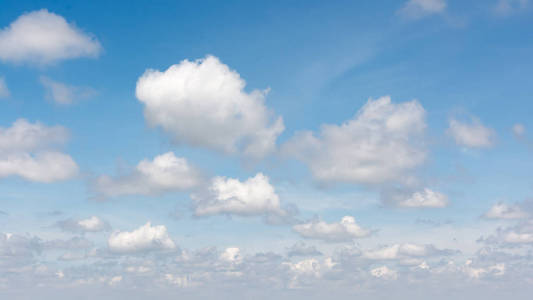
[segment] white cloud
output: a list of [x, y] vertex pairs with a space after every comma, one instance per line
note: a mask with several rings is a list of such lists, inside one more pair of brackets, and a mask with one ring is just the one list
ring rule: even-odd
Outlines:
[[220, 258], [222, 261], [232, 263], [240, 263], [242, 260], [242, 256], [240, 253], [240, 249], [236, 247], [230, 247], [225, 249], [225, 251], [221, 253]]
[[47, 77], [41, 76], [40, 81], [44, 88], [45, 88], [46, 98], [53, 101], [58, 104], [65, 105], [71, 104], [79, 100], [84, 99], [91, 96], [95, 94], [95, 91], [89, 88], [83, 87], [71, 86], [51, 79]]
[[205, 193], [198, 193], [190, 195], [194, 202], [196, 215], [201, 216], [221, 214], [238, 215], [243, 216], [266, 215], [272, 214], [283, 216], [288, 213], [280, 207], [280, 200], [273, 187], [269, 182], [269, 178], [261, 173], [259, 173], [243, 182], [237, 179], [222, 177], [215, 177]]
[[493, 130], [484, 126], [477, 118], [473, 118], [471, 123], [462, 122], [452, 118], [449, 122], [449, 127], [447, 132], [455, 141], [459, 145], [471, 148], [485, 148], [489, 147], [493, 145], [496, 134]]
[[436, 256], [443, 255], [449, 255], [457, 252], [452, 250], [447, 249], [441, 250], [432, 245], [421, 245], [409, 243], [404, 243], [402, 244], [394, 244], [390, 246], [387, 246], [376, 249], [364, 251], [362, 255], [365, 258], [373, 260], [391, 260], [418, 257]]
[[428, 188], [424, 188], [422, 191], [410, 192], [400, 189], [387, 190], [382, 192], [381, 199], [385, 204], [389, 204], [400, 207], [411, 208], [440, 208], [448, 206], [448, 201], [447, 196], [441, 193], [432, 190]]
[[498, 0], [494, 5], [493, 7], [493, 11], [496, 15], [504, 17], [524, 10], [528, 7], [529, 1], [530, 0]]
[[357, 238], [365, 237], [371, 234], [371, 231], [360, 227], [356, 222], [354, 217], [350, 216], [344, 216], [339, 223], [327, 223], [323, 221], [316, 220], [309, 223], [299, 224], [293, 226], [293, 230], [305, 238], [322, 240], [329, 242], [341, 242], [350, 241]]
[[94, 183], [94, 189], [101, 195], [110, 197], [114, 197], [124, 195], [158, 195], [166, 192], [190, 190], [198, 185], [201, 181], [201, 172], [189, 164], [185, 158], [176, 157], [173, 152], [168, 152], [155, 157], [151, 161], [147, 159], [142, 160], [130, 174], [116, 177], [112, 177], [105, 175], [99, 176]]
[[193, 146], [204, 147], [228, 153], [237, 153], [241, 152], [250, 157], [259, 158], [275, 150], [277, 137], [284, 129], [283, 121], [280, 116], [273, 122], [273, 115], [263, 103], [267, 92], [255, 90], [249, 93], [244, 90], [246, 83], [236, 71], [232, 70], [213, 56], [207, 56], [206, 58], [194, 61], [185, 60], [178, 64], [170, 67], [165, 71], [147, 70], [138, 80], [136, 90], [136, 96], [145, 106], [144, 114], [148, 123], [153, 126], [159, 126], [171, 136], [176, 143], [185, 143]]
[[101, 46], [95, 38], [81, 31], [72, 24], [70, 24], [61, 16], [49, 12], [45, 9], [31, 12], [22, 15], [8, 26], [0, 31], [0, 60], [18, 63], [23, 62], [35, 63], [41, 65], [53, 63], [62, 60], [83, 57], [97, 57], [101, 50]]
[[428, 16], [442, 13], [447, 9], [447, 4], [445, 0], [408, 0], [404, 5], [398, 12], [399, 15], [405, 18], [410, 19], [419, 19]]
[[4, 77], [2, 76], [0, 76], [0, 99], [2, 98], [6, 98], [10, 96], [10, 92], [8, 88]]
[[283, 146], [283, 152], [308, 164], [315, 179], [324, 182], [376, 183], [406, 180], [406, 173], [424, 162], [426, 155], [423, 137], [425, 126], [425, 111], [417, 101], [413, 101], [396, 104], [392, 103], [390, 97], [383, 97], [376, 100], [370, 99], [358, 112], [354, 118], [341, 125], [322, 125], [318, 136], [308, 131], [299, 133]]
[[61, 126], [48, 127], [38, 122], [32, 124], [23, 119], [19, 119], [13, 123], [11, 127], [5, 128], [0, 127], [0, 178], [11, 176], [19, 176], [27, 180], [47, 183], [72, 178], [78, 173], [78, 167], [70, 156], [60, 152], [54, 151], [52, 147], [62, 144], [67, 140], [68, 136], [67, 130]]
[[509, 205], [502, 203], [497, 203], [490, 208], [484, 215], [485, 218], [492, 219], [522, 219], [528, 217], [528, 213], [523, 210], [519, 205]]
[[390, 280], [396, 280], [398, 276], [397, 271], [392, 270], [390, 269], [386, 266], [382, 266], [382, 267], [375, 268], [370, 271], [370, 272], [373, 277], [385, 279]]
[[177, 248], [168, 235], [165, 225], [153, 226], [152, 227], [150, 221], [144, 225], [133, 231], [129, 232], [124, 231], [124, 232], [117, 231], [112, 233], [108, 240], [108, 247], [112, 252], [123, 253], [131, 253], [158, 250], [172, 249]]
[[77, 232], [97, 232], [104, 231], [110, 229], [109, 224], [100, 218], [96, 216], [91, 216], [90, 218], [78, 220], [74, 219], [69, 219], [57, 222], [57, 226], [66, 231]]

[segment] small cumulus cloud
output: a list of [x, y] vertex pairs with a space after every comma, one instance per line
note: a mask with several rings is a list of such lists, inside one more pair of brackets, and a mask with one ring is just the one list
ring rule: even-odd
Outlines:
[[315, 220], [308, 223], [297, 224], [293, 226], [293, 230], [300, 235], [305, 238], [321, 240], [328, 242], [343, 242], [352, 241], [353, 239], [367, 237], [372, 233], [371, 230], [365, 229], [357, 224], [354, 217], [350, 216], [344, 216], [338, 223], [329, 223], [319, 220]]
[[460, 121], [456, 119], [449, 119], [449, 127], [446, 133], [453, 138], [457, 145], [469, 148], [487, 148], [493, 146], [495, 142], [496, 135], [495, 131], [483, 125], [478, 118], [472, 117], [470, 122], [466, 121]]
[[176, 248], [176, 245], [168, 235], [166, 227], [164, 225], [152, 226], [150, 222], [149, 222], [137, 229], [130, 232], [126, 231], [116, 231], [112, 233], [108, 240], [108, 246], [110, 251], [117, 253], [135, 253], [151, 251], [166, 250], [171, 250]]
[[101, 47], [98, 41], [92, 35], [85, 33], [72, 24], [67, 22], [62, 16], [52, 13], [44, 9], [23, 14], [14, 21], [8, 26], [0, 30], [0, 60], [7, 62], [21, 63], [24, 62], [42, 65], [54, 63], [62, 60], [83, 57], [97, 57], [101, 51]]
[[93, 190], [97, 193], [99, 197], [114, 197], [128, 195], [160, 195], [166, 193], [178, 191], [187, 191], [199, 185], [202, 180], [201, 172], [193, 166], [184, 158], [178, 157], [172, 152], [169, 152], [156, 156], [151, 160], [145, 159], [138, 163], [135, 169], [129, 173], [119, 176], [113, 177], [106, 175], [99, 176], [93, 183]]
[[57, 147], [65, 143], [68, 138], [68, 132], [64, 127], [58, 126], [49, 127], [39, 122], [31, 123], [24, 119], [18, 119], [11, 126], [6, 128], [0, 127], [0, 178], [11, 176], [18, 176], [30, 181], [42, 182], [47, 183], [71, 178], [77, 175], [78, 171], [78, 166], [70, 156], [56, 150]]

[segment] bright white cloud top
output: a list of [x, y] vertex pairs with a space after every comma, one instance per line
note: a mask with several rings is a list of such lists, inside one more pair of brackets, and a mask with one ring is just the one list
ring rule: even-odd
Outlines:
[[322, 240], [328, 242], [344, 242], [353, 240], [353, 239], [366, 237], [370, 235], [371, 231], [363, 228], [357, 224], [354, 217], [350, 216], [344, 216], [339, 223], [327, 223], [320, 220], [312, 221], [308, 223], [298, 224], [293, 226], [293, 230], [303, 237], [305, 238]]
[[284, 129], [283, 121], [281, 117], [274, 118], [273, 113], [265, 106], [264, 102], [267, 91], [255, 90], [249, 93], [244, 90], [246, 83], [237, 72], [231, 69], [214, 56], [208, 56], [203, 59], [193, 61], [185, 60], [176, 65], [169, 67], [166, 71], [148, 70], [138, 79], [136, 90], [136, 97], [145, 105], [144, 114], [147, 121], [150, 125], [160, 127], [169, 134], [174, 142], [187, 144], [198, 147], [204, 147], [230, 154], [239, 153], [254, 158], [262, 157], [274, 151], [276, 147], [276, 140], [278, 136]]
[[299, 133], [284, 145], [283, 152], [306, 163], [309, 167], [315, 179], [322, 182], [339, 182], [373, 184], [395, 181], [404, 181], [412, 170], [423, 163], [426, 157], [426, 152], [424, 143], [425, 117], [425, 109], [416, 101], [394, 104], [389, 97], [383, 97], [375, 100], [370, 99], [357, 113], [354, 118], [340, 125], [322, 125], [319, 134], [308, 131]]
[[281, 208], [279, 196], [276, 193], [274, 187], [269, 183], [269, 178], [261, 173], [257, 173], [254, 177], [249, 178], [243, 182], [233, 178], [219, 177], [215, 177], [207, 188], [207, 192], [191, 194], [195, 207], [195, 214], [199, 216], [204, 216], [222, 214], [245, 216], [270, 215], [284, 216], [288, 213]]
[[184, 158], [178, 157], [172, 152], [168, 152], [157, 156], [151, 160], [145, 159], [138, 163], [135, 169], [128, 174], [115, 177], [111, 177], [107, 175], [102, 175], [97, 178], [94, 183], [94, 190], [99, 194], [105, 197], [114, 197], [126, 195], [158, 195], [170, 192], [190, 190], [199, 185], [202, 180], [201, 172], [193, 166]]
[[117, 231], [112, 233], [108, 240], [108, 246], [110, 251], [120, 253], [131, 253], [162, 250], [171, 250], [177, 247], [169, 236], [166, 228], [164, 225], [152, 226], [150, 222], [149, 222], [137, 229], [130, 232], [126, 231]]
[[101, 47], [98, 41], [90, 35], [83, 32], [72, 24], [70, 24], [61, 16], [42, 9], [42, 10], [30, 12], [22, 15], [7, 27], [0, 30], [0, 60], [9, 62], [20, 63], [26, 62], [42, 65], [54, 63], [62, 60], [83, 57], [97, 57], [101, 51]]
[[13, 123], [11, 127], [5, 128], [0, 127], [0, 178], [11, 176], [19, 176], [27, 180], [41, 182], [51, 182], [68, 179], [77, 175], [78, 171], [78, 166], [70, 156], [61, 152], [58, 152], [55, 148], [65, 143], [68, 138], [68, 132], [64, 127], [58, 126], [49, 127], [38, 122], [34, 123], [30, 123], [24, 119], [19, 119]]

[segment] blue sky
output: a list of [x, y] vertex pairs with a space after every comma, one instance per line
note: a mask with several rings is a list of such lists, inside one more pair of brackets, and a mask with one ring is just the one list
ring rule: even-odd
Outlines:
[[[382, 299], [391, 290], [401, 299], [425, 299], [437, 292], [443, 299], [500, 298], [512, 291], [517, 299], [527, 299], [533, 274], [530, 262], [533, 241], [531, 99], [533, 92], [532, 2], [528, 0], [455, 1], [449, 0], [410, 0], [358, 3], [351, 1], [184, 1], [124, 2], [3, 1], [0, 5], [0, 257], [0, 295], [26, 300], [38, 295], [60, 299], [75, 297], [114, 299], [118, 297], [170, 299], [179, 295], [189, 300], [210, 297], [243, 298], [319, 299], [325, 295], [357, 295], [365, 299]], [[243, 295], [231, 294], [236, 287]]]

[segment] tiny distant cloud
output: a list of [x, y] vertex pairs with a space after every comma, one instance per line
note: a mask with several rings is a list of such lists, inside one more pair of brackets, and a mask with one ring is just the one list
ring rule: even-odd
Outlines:
[[44, 76], [40, 76], [40, 82], [45, 90], [45, 98], [54, 102], [61, 105], [67, 105], [72, 104], [80, 100], [86, 99], [96, 95], [96, 91], [94, 89], [87, 87], [82, 87], [69, 85], [61, 82], [56, 81]]
[[520, 138], [524, 137], [524, 136], [526, 133], [526, 129], [524, 125], [522, 124], [516, 123], [518, 124], [514, 124], [512, 128], [512, 131], [515, 137]]
[[529, 4], [529, 0], [499, 0], [493, 5], [492, 9], [493, 13], [498, 16], [503, 17], [509, 16], [516, 13], [523, 11], [528, 8]]
[[447, 4], [445, 0], [410, 0], [405, 3], [403, 7], [397, 11], [398, 15], [406, 19], [415, 20], [430, 16], [444, 13], [447, 7]]
[[76, 233], [97, 232], [106, 231], [111, 229], [111, 226], [107, 222], [96, 216], [92, 216], [86, 219], [68, 219], [56, 222], [56, 226], [60, 228], [65, 231]]

